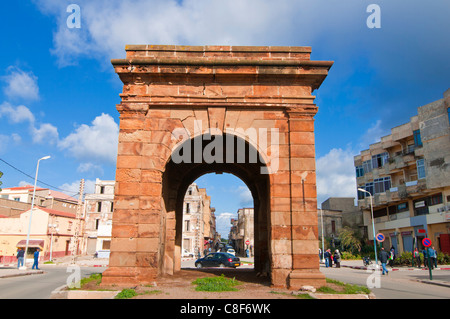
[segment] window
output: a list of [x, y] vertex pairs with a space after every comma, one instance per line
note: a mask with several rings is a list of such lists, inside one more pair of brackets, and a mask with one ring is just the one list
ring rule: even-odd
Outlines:
[[110, 212], [113, 212], [114, 210], [114, 202], [111, 202], [110, 208]]
[[102, 208], [102, 202], [99, 201], [97, 204], [97, 212], [101, 212]]
[[389, 156], [387, 152], [386, 152], [372, 156], [372, 168], [377, 168], [381, 167], [386, 163], [387, 163]]
[[416, 161], [417, 171], [418, 179], [422, 179], [426, 178], [425, 164], [424, 159], [420, 159]]
[[[374, 193], [374, 183], [372, 182], [368, 183], [366, 183], [365, 188], [365, 190], [369, 192], [369, 193], [373, 195]], [[366, 193], [365, 193], [366, 195], [364, 196], [370, 196]]]
[[190, 222], [191, 221], [187, 220], [185, 222], [185, 231], [190, 231]]
[[382, 217], [383, 216], [387, 216], [387, 209], [385, 208], [381, 208], [383, 209], [374, 210], [373, 213], [374, 218]]
[[367, 173], [372, 172], [372, 163], [369, 159], [368, 161], [364, 161], [363, 163], [363, 167], [364, 173]]
[[98, 230], [99, 226], [100, 219], [96, 219], [95, 222], [95, 229]]
[[333, 234], [336, 233], [336, 223], [333, 219], [331, 222], [331, 231]]
[[430, 206], [435, 205], [441, 204], [443, 202], [442, 193], [438, 193], [440, 194], [432, 195], [430, 198]]
[[363, 166], [357, 166], [356, 169], [356, 176], [357, 178], [360, 177], [364, 176], [364, 171]]
[[374, 183], [373, 181], [374, 187], [374, 192], [375, 194], [379, 193], [383, 193], [390, 189], [391, 185], [391, 181], [390, 177], [386, 177], [382, 178], [374, 179]]
[[188, 202], [186, 205], [186, 213], [189, 214], [190, 212], [190, 205]]
[[413, 133], [415, 146], [421, 146], [423, 145], [421, 139], [421, 135], [420, 130], [417, 130], [413, 131]]

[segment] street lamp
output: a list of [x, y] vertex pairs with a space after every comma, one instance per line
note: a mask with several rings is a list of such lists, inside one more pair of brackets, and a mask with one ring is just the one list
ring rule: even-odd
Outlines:
[[320, 208], [321, 216], [321, 224], [322, 232], [321, 230], [322, 236], [322, 262], [325, 262], [324, 255], [324, 238], [323, 221], [323, 213], [322, 208]]
[[47, 156], [40, 158], [37, 163], [34, 186], [33, 193], [32, 201], [31, 205], [29, 223], [27, 235], [25, 252], [24, 257], [24, 263], [23, 267], [20, 268], [25, 269], [26, 269], [26, 258], [28, 249], [30, 233], [31, 231], [32, 218], [32, 214], [34, 206], [35, 193], [36, 189], [37, 179], [39, 167], [39, 163], [41, 160], [45, 160], [50, 158], [50, 156]]
[[377, 255], [376, 240], [375, 228], [374, 224], [373, 207], [373, 198], [371, 193], [364, 189], [360, 188], [358, 188], [358, 191], [364, 192], [369, 194], [371, 203], [371, 214], [372, 222], [373, 234], [374, 248], [376, 265], [378, 265]]

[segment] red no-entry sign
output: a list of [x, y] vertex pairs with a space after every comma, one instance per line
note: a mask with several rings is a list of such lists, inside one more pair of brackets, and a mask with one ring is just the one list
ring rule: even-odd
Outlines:
[[422, 240], [422, 244], [426, 247], [430, 247], [432, 243], [430, 239], [429, 238], [425, 238]]

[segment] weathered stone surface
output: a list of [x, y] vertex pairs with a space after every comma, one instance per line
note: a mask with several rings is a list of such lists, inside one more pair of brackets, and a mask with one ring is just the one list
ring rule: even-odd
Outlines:
[[[333, 62], [310, 60], [311, 47], [187, 46], [165, 45], [127, 45], [125, 59], [116, 59], [111, 62], [124, 84], [121, 101], [117, 106], [120, 116], [120, 126], [116, 178], [116, 184], [110, 264], [103, 277], [104, 284], [133, 285], [141, 283], [153, 283], [159, 276], [176, 272], [180, 267], [181, 237], [180, 187], [200, 174], [213, 171], [228, 171], [241, 177], [256, 197], [255, 218], [259, 236], [256, 240], [255, 268], [260, 275], [269, 272], [273, 285], [293, 288], [308, 285], [315, 286], [324, 283], [324, 276], [320, 274], [317, 253], [318, 244], [314, 133], [314, 116], [317, 110], [311, 93], [320, 86]], [[190, 163], [174, 164], [171, 160], [172, 151], [191, 139], [206, 133], [234, 135], [258, 151], [258, 162], [228, 163], [224, 166], [217, 163]], [[271, 167], [271, 175], [263, 175], [261, 171], [265, 164]]]

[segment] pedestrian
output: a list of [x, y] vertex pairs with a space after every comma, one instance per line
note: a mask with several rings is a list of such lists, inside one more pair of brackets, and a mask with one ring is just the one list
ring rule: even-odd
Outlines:
[[39, 252], [40, 250], [38, 247], [34, 253], [34, 262], [32, 268], [32, 269], [41, 270], [38, 267], [39, 256]]
[[437, 252], [434, 247], [433, 245], [432, 248], [434, 251], [434, 264], [437, 269]]
[[430, 259], [431, 267], [437, 268], [437, 254], [435, 248], [434, 250], [434, 246], [432, 246], [432, 247], [428, 249], [428, 255]]
[[17, 267], [18, 268], [24, 265], [24, 250], [21, 248], [20, 247], [17, 253], [18, 264]]
[[413, 253], [413, 257], [417, 264], [418, 268], [422, 267], [421, 266], [421, 263], [420, 254], [417, 248], [416, 247]]
[[394, 263], [395, 255], [395, 249], [393, 245], [390, 250], [389, 262], [389, 266], [392, 268]]
[[324, 254], [325, 263], [325, 267], [327, 268], [330, 267], [330, 258], [331, 258], [329, 250], [326, 250]]
[[336, 265], [336, 268], [340, 268], [341, 257], [340, 253], [338, 249], [336, 249], [333, 258]]
[[427, 267], [428, 263], [428, 259], [427, 250], [425, 247], [422, 252], [424, 259], [424, 267]]
[[383, 276], [386, 272], [386, 275], [388, 275], [388, 270], [386, 268], [386, 264], [388, 261], [389, 257], [389, 253], [384, 250], [384, 246], [383, 248], [382, 246], [379, 258], [382, 266], [382, 274]]

